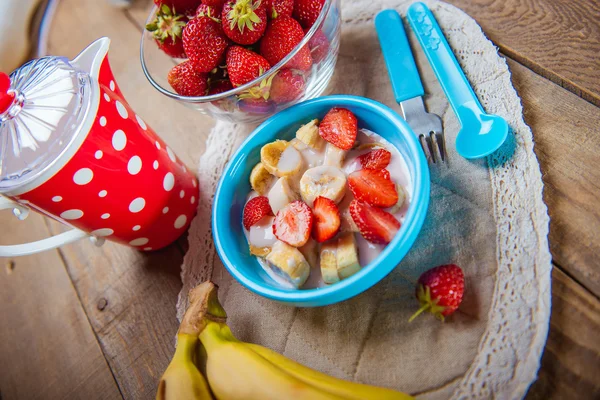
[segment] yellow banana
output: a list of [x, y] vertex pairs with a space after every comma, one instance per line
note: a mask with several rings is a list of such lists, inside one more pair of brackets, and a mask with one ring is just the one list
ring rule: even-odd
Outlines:
[[292, 360], [274, 351], [262, 346], [248, 343], [248, 347], [285, 371], [304, 382], [348, 400], [409, 400], [414, 398], [407, 394], [389, 389], [356, 383], [332, 377], [307, 367]]
[[239, 341], [233, 337], [227, 325], [210, 321], [199, 337], [207, 351], [207, 376], [214, 394], [220, 400], [290, 400], [294, 399], [319, 400], [340, 400], [344, 398], [317, 388], [288, 373], [249, 348], [247, 344]]
[[156, 400], [176, 400], [180, 399], [199, 400], [210, 400], [212, 397], [207, 383], [204, 377], [196, 366], [194, 362], [197, 352], [197, 346], [199, 341], [197, 335], [183, 334], [178, 334], [178, 344], [174, 355], [169, 365], [160, 380]]
[[[217, 300], [217, 287], [210, 281], [198, 286], [190, 292], [190, 306], [186, 312], [178, 333], [179, 343], [176, 353], [160, 384], [157, 399], [208, 399], [212, 398], [201, 373], [192, 361], [196, 358], [207, 378], [213, 395], [219, 400], [401, 400], [414, 399], [409, 395], [387, 389], [349, 382], [331, 377], [301, 365], [273, 351], [261, 346], [242, 342], [235, 338], [225, 322], [227, 315]], [[183, 369], [184, 373], [180, 372], [183, 366], [194, 366], [194, 369]]]

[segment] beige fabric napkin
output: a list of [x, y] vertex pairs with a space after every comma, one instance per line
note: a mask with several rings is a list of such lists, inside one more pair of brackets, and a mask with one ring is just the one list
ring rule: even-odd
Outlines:
[[[389, 276], [366, 292], [343, 303], [321, 308], [299, 309], [276, 303], [249, 292], [233, 279], [215, 256], [210, 236], [210, 207], [215, 184], [226, 161], [252, 128], [219, 122], [211, 132], [207, 152], [201, 161], [200, 176], [203, 200], [190, 231], [190, 250], [185, 259], [182, 274], [184, 285], [178, 306], [179, 316], [186, 309], [185, 293], [197, 283], [210, 277], [220, 286], [220, 294], [232, 330], [240, 339], [265, 345], [311, 367], [341, 378], [397, 389], [427, 398], [513, 398], [521, 396], [535, 377], [546, 336], [549, 312], [549, 285], [550, 259], [547, 240], [548, 216], [540, 195], [542, 187], [538, 164], [532, 149], [532, 134], [524, 123], [519, 99], [511, 84], [507, 65], [473, 20], [456, 8], [441, 2], [429, 2], [485, 108], [506, 118], [515, 134], [512, 146], [486, 160], [468, 161], [457, 155], [453, 145], [459, 126], [415, 38], [408, 29], [427, 94], [426, 103], [429, 110], [442, 116], [450, 162], [431, 167], [431, 200], [425, 224], [414, 246], [402, 262]], [[334, 77], [327, 92], [367, 96], [397, 109], [373, 25], [373, 17], [379, 10], [392, 7], [404, 14], [410, 1], [361, 1], [343, 2], [343, 27], [340, 54]], [[406, 321], [418, 307], [414, 292], [414, 283], [422, 272], [434, 266], [450, 262], [459, 264], [467, 274], [465, 298], [458, 312], [442, 324], [430, 315], [421, 316], [410, 324]]]

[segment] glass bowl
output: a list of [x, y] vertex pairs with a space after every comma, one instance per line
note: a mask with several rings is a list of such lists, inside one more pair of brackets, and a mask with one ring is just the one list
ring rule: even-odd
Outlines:
[[[325, 0], [321, 14], [300, 43], [283, 59], [262, 75], [254, 80], [229, 91], [208, 96], [191, 97], [179, 95], [172, 89], [167, 80], [168, 73], [173, 66], [183, 61], [183, 59], [173, 59], [158, 48], [150, 32], [144, 30], [141, 41], [140, 55], [143, 72], [153, 87], [163, 94], [191, 108], [218, 119], [233, 122], [251, 123], [261, 121], [281, 110], [302, 101], [318, 97], [326, 88], [333, 74], [339, 50], [341, 20], [340, 9], [340, 0]], [[304, 80], [304, 87], [292, 101], [277, 103], [269, 98], [269, 86], [276, 74], [285, 69], [287, 64], [304, 46], [309, 46], [313, 60], [313, 66], [307, 71], [294, 70], [294, 74], [299, 74]], [[154, 20], [158, 8], [154, 6], [147, 20], [147, 24]]]

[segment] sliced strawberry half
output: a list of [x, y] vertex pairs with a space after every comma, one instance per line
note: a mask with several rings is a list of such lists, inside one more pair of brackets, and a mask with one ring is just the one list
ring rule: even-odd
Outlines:
[[377, 207], [390, 207], [394, 205], [398, 202], [398, 195], [395, 183], [390, 180], [390, 176], [388, 170], [380, 170], [364, 169], [351, 173], [348, 177], [348, 185], [354, 196], [358, 200]]
[[384, 149], [378, 149], [369, 152], [358, 157], [358, 159], [364, 169], [373, 169], [377, 170], [384, 169], [389, 165], [391, 158], [391, 154], [388, 150]]
[[357, 134], [357, 118], [349, 109], [334, 107], [324, 117], [319, 126], [319, 133], [322, 138], [343, 150], [350, 150], [354, 145]]
[[354, 222], [357, 226], [362, 236], [371, 243], [380, 244], [388, 244], [394, 237], [402, 225], [393, 215], [383, 210], [355, 200], [350, 203], [349, 209], [350, 214]]
[[299, 200], [290, 203], [278, 212], [273, 223], [273, 233], [278, 239], [294, 247], [300, 247], [307, 243], [313, 226], [313, 215], [309, 205]]
[[268, 198], [265, 196], [258, 196], [249, 200], [246, 204], [244, 208], [243, 215], [243, 226], [247, 229], [259, 222], [262, 218], [269, 215], [273, 215], [272, 209], [269, 204]]
[[314, 200], [313, 211], [315, 219], [313, 227], [313, 236], [316, 241], [320, 243], [327, 241], [336, 235], [340, 227], [341, 222], [338, 208], [335, 202], [328, 198], [320, 196]]

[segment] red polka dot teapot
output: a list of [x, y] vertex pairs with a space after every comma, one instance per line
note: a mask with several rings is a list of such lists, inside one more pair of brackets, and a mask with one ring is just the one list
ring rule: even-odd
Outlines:
[[114, 79], [107, 57], [110, 39], [102, 38], [92, 44], [73, 60], [57, 57], [45, 57], [30, 61], [9, 76], [0, 72], [0, 209], [12, 209], [17, 218], [24, 219], [32, 209], [72, 227], [70, 231], [39, 241], [23, 244], [0, 246], [0, 258], [31, 254], [50, 249], [87, 237], [99, 246], [107, 239], [147, 251], [161, 248], [171, 243], [185, 231], [195, 213], [198, 194], [198, 181], [160, 138], [128, 105]]

